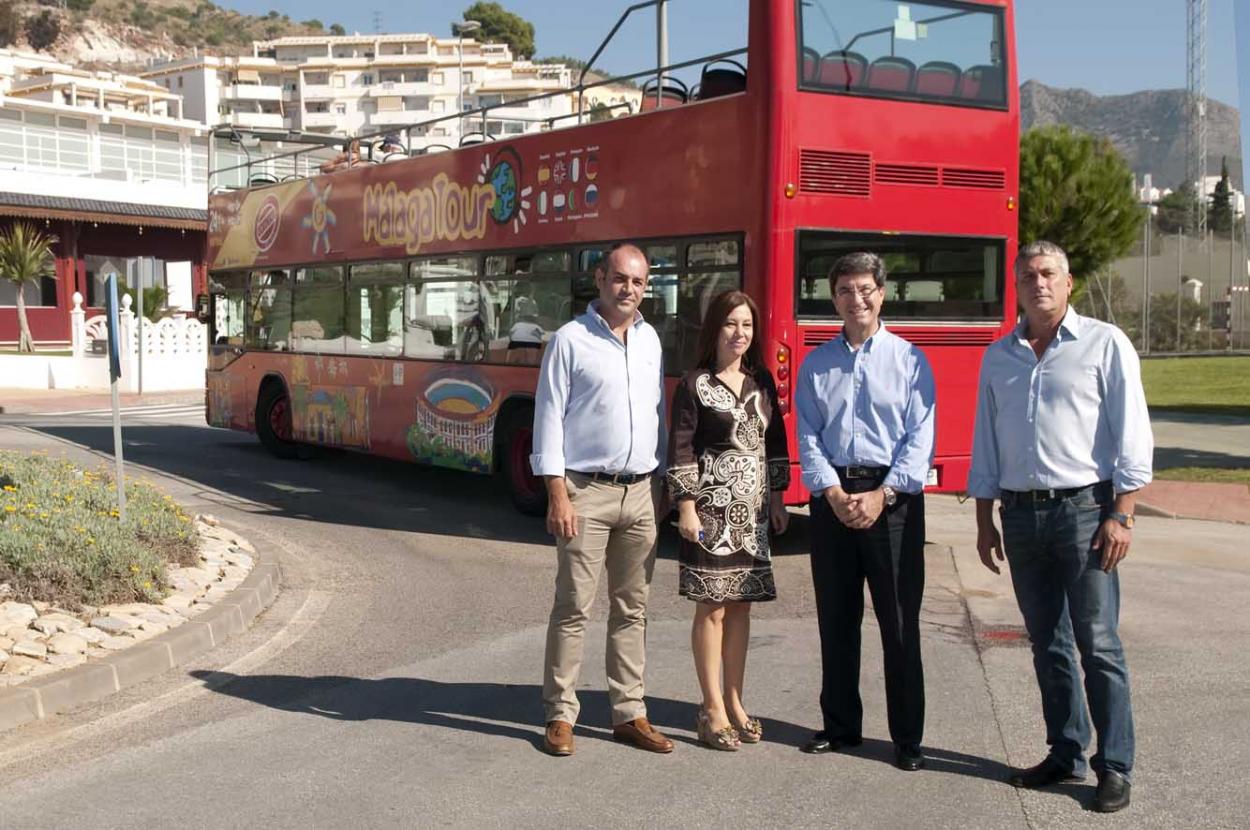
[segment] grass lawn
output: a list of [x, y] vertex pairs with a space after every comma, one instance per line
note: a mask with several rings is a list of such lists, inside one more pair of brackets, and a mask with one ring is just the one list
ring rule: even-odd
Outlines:
[[1216, 468], [1194, 467], [1182, 467], [1155, 471], [1155, 478], [1165, 480], [1241, 484], [1250, 486], [1250, 468]]
[[1197, 357], [1152, 359], [1142, 360], [1143, 383], [1148, 404], [1152, 411], [1181, 411], [1250, 417], [1250, 357]]

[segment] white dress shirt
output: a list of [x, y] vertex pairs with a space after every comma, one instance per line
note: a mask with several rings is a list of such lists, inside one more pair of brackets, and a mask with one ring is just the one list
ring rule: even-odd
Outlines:
[[1139, 489], [1152, 480], [1153, 437], [1140, 374], [1140, 361], [1132, 344], [1118, 327], [1077, 314], [1070, 306], [1054, 339], [1038, 359], [1027, 339], [1027, 320], [988, 348], [982, 361], [968, 494], [977, 498], [997, 498], [1003, 490], [1018, 491], [1077, 488], [1110, 479], [1117, 494]]
[[661, 465], [660, 450], [666, 446], [663, 389], [664, 380], [662, 346], [656, 331], [637, 313], [628, 331], [628, 344], [620, 341], [600, 314], [595, 300], [584, 314], [561, 327], [549, 340], [543, 357], [536, 394], [533, 451], [529, 459], [535, 476], [564, 476], [566, 471], [640, 474], [654, 471]]

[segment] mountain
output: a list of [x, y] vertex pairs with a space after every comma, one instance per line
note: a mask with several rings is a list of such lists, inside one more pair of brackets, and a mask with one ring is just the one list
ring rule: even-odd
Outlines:
[[[1059, 89], [1031, 80], [1020, 86], [1021, 130], [1059, 124], [1108, 138], [1124, 156], [1138, 177], [1151, 172], [1156, 187], [1174, 188], [1184, 179], [1187, 124], [1185, 111], [1186, 91], [1181, 89], [1143, 91], [1129, 94], [1101, 96], [1079, 89]], [[1237, 108], [1208, 99], [1207, 111], [1208, 133], [1208, 174], [1219, 175], [1222, 157], [1227, 157], [1231, 178], [1235, 186], [1241, 181], [1240, 119]]]
[[[9, 46], [37, 51], [82, 68], [133, 72], [143, 69], [150, 61], [195, 54], [250, 54], [252, 41], [292, 35], [345, 33], [340, 25], [312, 19], [298, 22], [274, 10], [263, 16], [242, 14], [205, 0], [49, 0], [0, 0], [0, 47]], [[50, 44], [31, 43], [29, 21], [47, 14], [55, 22]], [[5, 25], [5, 20], [13, 20], [16, 25]]]

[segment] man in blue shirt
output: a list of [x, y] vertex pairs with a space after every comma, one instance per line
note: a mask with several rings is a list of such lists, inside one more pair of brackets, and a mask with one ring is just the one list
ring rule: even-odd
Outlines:
[[595, 271], [599, 295], [583, 315], [561, 327], [549, 340], [542, 362], [536, 397], [532, 469], [545, 478], [549, 497], [547, 528], [557, 539], [558, 566], [555, 597], [547, 634], [543, 691], [546, 725], [544, 749], [560, 756], [573, 754], [572, 730], [579, 712], [576, 687], [581, 665], [585, 625], [595, 595], [600, 571], [606, 567], [610, 602], [606, 662], [614, 739], [649, 751], [670, 753], [674, 744], [648, 724], [644, 700], [645, 610], [654, 561], [657, 530], [654, 473], [665, 445], [662, 350], [659, 337], [638, 311], [649, 277], [648, 259], [638, 247], [629, 244], [615, 246]]
[[795, 397], [803, 483], [811, 493], [811, 564], [821, 639], [823, 680], [820, 700], [824, 725], [802, 749], [809, 753], [829, 752], [862, 743], [862, 704], [858, 689], [864, 583], [867, 579], [882, 637], [889, 727], [898, 768], [910, 771], [923, 767], [924, 690], [918, 619], [924, 584], [924, 486], [934, 453], [935, 386], [930, 366], [920, 349], [888, 332], [879, 319], [886, 277], [883, 261], [872, 253], [851, 253], [836, 261], [829, 276], [836, 311], [843, 319], [842, 335], [811, 352], [801, 365]]
[[[1136, 491], [1151, 481], [1153, 442], [1136, 352], [1125, 334], [1114, 326], [1079, 315], [1067, 304], [1073, 284], [1065, 252], [1054, 243], [1040, 241], [1022, 247], [1015, 261], [1017, 295], [1025, 317], [1012, 333], [991, 345], [982, 360], [969, 492], [977, 501], [977, 549], [983, 564], [997, 574], [1005, 551], [1021, 613], [1030, 636], [1050, 752], [1039, 765], [1012, 773], [1009, 783], [1030, 789], [1085, 778], [1091, 715], [1099, 746], [1090, 763], [1099, 778], [1093, 809], [1108, 813], [1128, 807], [1135, 743], [1126, 660], [1117, 632], [1120, 597], [1117, 565], [1127, 555], [1131, 542]], [[1001, 500], [1002, 537], [993, 523], [993, 500]], [[1083, 695], [1074, 645], [1086, 675]]]

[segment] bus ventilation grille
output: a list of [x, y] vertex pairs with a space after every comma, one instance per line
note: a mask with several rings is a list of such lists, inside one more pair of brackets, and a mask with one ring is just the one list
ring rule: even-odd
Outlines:
[[939, 172], [937, 167], [914, 165], [876, 163], [875, 168], [874, 181], [879, 184], [891, 184], [925, 186], [939, 186]]
[[1005, 173], [1001, 171], [970, 169], [944, 168], [942, 172], [942, 186], [951, 187], [1000, 190], [1005, 189]]
[[804, 192], [867, 197], [870, 192], [871, 158], [868, 154], [811, 150], [800, 150], [800, 188]]
[[[989, 328], [978, 330], [914, 329], [891, 326], [891, 332], [918, 346], [986, 346], [993, 342], [997, 335], [997, 329]], [[804, 346], [818, 346], [837, 337], [841, 333], [841, 328], [825, 327], [802, 327], [802, 342]]]

